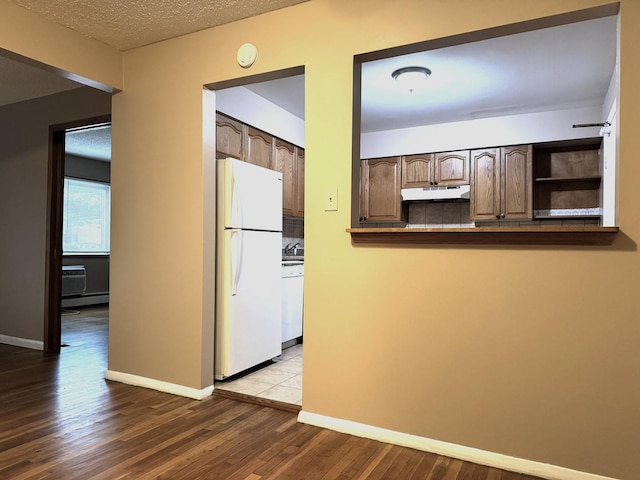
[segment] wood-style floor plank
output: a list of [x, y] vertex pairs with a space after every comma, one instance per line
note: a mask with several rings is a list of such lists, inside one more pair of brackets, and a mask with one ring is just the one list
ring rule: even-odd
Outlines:
[[375, 441], [297, 423], [295, 413], [215, 395], [202, 402], [104, 380], [107, 350], [108, 309], [93, 307], [63, 318], [63, 351], [59, 357], [45, 357], [39, 352], [0, 344], [0, 479], [22, 480], [63, 479], [101, 480], [134, 479], [309, 480], [536, 480], [530, 477]]

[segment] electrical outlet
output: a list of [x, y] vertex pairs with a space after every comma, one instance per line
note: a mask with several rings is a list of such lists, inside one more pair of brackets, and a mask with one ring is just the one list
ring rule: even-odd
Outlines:
[[331, 188], [326, 191], [325, 201], [325, 205], [324, 210], [327, 211], [338, 211], [338, 205], [337, 188]]

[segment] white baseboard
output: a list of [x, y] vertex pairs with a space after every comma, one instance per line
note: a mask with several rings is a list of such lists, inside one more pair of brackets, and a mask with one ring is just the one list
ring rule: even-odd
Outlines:
[[0, 334], [0, 343], [20, 347], [37, 350], [44, 351], [44, 345], [43, 341], [39, 341], [10, 336]]
[[61, 307], [64, 308], [73, 307], [103, 304], [109, 303], [109, 294], [107, 293], [105, 294], [87, 295], [79, 297], [69, 298], [62, 298], [61, 303]]
[[364, 424], [308, 412], [301, 410], [298, 416], [299, 422], [361, 437], [420, 450], [496, 468], [539, 477], [551, 480], [617, 480], [612, 478], [574, 470], [558, 466], [515, 457], [427, 438], [385, 429]]
[[105, 379], [136, 386], [147, 388], [176, 395], [199, 400], [209, 397], [213, 391], [213, 385], [202, 389], [196, 389], [189, 387], [135, 375], [110, 370], [106, 370]]

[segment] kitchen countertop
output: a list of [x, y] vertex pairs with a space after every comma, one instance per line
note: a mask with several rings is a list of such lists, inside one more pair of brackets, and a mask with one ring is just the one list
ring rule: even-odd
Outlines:
[[304, 262], [304, 256], [296, 255], [298, 256], [292, 255], [283, 255], [282, 257], [282, 261], [297, 261]]
[[517, 245], [612, 245], [620, 227], [578, 226], [548, 226], [506, 227], [444, 228], [349, 228], [345, 230], [351, 234], [353, 244], [445, 244], [488, 245], [502, 244]]

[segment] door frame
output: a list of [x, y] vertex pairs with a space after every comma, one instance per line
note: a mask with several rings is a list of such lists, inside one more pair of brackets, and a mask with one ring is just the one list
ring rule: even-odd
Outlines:
[[43, 350], [45, 355], [56, 355], [60, 353], [61, 347], [61, 313], [62, 255], [62, 222], [63, 194], [65, 155], [65, 135], [67, 130], [75, 128], [84, 127], [107, 123], [111, 123], [111, 115], [104, 115], [49, 126], [48, 151], [47, 200], [46, 248], [45, 261], [45, 297], [44, 320], [44, 346]]
[[617, 216], [618, 168], [618, 147], [617, 98], [615, 98], [608, 114], [606, 122], [600, 133], [603, 138], [601, 152], [602, 160], [601, 169], [602, 175], [601, 198], [601, 204], [603, 208], [602, 217], [602, 226], [617, 226]]

